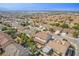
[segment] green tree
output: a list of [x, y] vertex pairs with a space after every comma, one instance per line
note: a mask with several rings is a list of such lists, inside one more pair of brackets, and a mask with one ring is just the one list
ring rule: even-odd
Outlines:
[[68, 24], [63, 23], [61, 26], [63, 28], [69, 28]]
[[26, 43], [29, 38], [28, 39], [28, 35], [27, 37], [25, 33], [19, 33], [17, 37], [17, 41], [16, 42], [22, 45], [22, 44]]
[[73, 37], [77, 38], [79, 34], [79, 31], [73, 33]]
[[32, 52], [32, 55], [34, 55], [34, 53], [36, 50], [35, 51], [36, 47], [35, 43], [34, 43], [32, 38], [28, 37], [25, 33], [20, 33], [17, 37], [17, 38], [16, 42], [22, 45], [26, 44], [31, 52]]
[[49, 28], [49, 31], [53, 33], [54, 31], [54, 29], [53, 28]]
[[22, 22], [21, 25], [24, 26], [30, 25], [30, 24], [27, 20], [26, 22]]
[[55, 23], [55, 26], [60, 26], [60, 24], [59, 23]]
[[11, 25], [7, 23], [3, 23], [5, 26], [10, 27], [11, 27]]
[[3, 27], [2, 30], [4, 32], [10, 35], [11, 35], [12, 38], [16, 38], [16, 36], [17, 30], [13, 28], [9, 27]]
[[75, 24], [73, 27], [74, 29], [79, 30], [79, 24]]

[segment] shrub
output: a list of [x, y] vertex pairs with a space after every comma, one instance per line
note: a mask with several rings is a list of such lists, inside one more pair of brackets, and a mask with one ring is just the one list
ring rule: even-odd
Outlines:
[[73, 35], [73, 37], [77, 38], [79, 34], [79, 32], [74, 32]]
[[63, 23], [61, 26], [63, 28], [69, 28], [68, 24]]

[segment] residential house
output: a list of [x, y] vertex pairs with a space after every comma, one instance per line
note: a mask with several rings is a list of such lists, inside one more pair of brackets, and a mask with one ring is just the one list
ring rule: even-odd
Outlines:
[[73, 29], [63, 29], [62, 33], [64, 33], [68, 35], [66, 36], [73, 37], [73, 33], [77, 30]]
[[43, 32], [39, 32], [35, 35], [34, 40], [37, 44], [38, 43], [42, 45], [46, 44], [48, 41], [52, 39], [52, 36], [50, 32], [46, 31], [46, 33], [44, 30]]
[[59, 35], [63, 29], [64, 28], [54, 26], [53, 28], [54, 30], [54, 34]]
[[47, 44], [48, 47], [54, 50], [52, 51], [58, 55], [65, 55], [68, 49], [71, 45], [70, 43], [64, 40], [52, 40], [54, 41], [49, 41]]
[[14, 41], [10, 36], [2, 32], [0, 32], [0, 47], [4, 52], [1, 54], [4, 56], [28, 56], [29, 54], [29, 50], [28, 49], [23, 47], [15, 42]]

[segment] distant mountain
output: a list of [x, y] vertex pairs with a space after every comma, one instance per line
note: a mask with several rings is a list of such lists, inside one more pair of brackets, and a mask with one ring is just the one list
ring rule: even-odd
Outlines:
[[0, 11], [8, 11], [8, 9], [6, 8], [0, 7]]

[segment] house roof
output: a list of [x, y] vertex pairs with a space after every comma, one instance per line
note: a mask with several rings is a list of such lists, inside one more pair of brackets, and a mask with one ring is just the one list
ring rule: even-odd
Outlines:
[[59, 27], [53, 26], [54, 31], [58, 31], [57, 30], [61, 31], [63, 28]]
[[0, 32], [0, 43], [1, 47], [6, 51], [2, 54], [5, 55], [11, 55], [12, 56], [16, 55], [19, 56], [17, 55], [22, 56], [26, 56], [30, 54], [28, 53], [30, 53], [28, 49], [23, 47], [15, 42], [14, 41], [10, 36], [4, 33]]
[[50, 37], [48, 37], [52, 35], [47, 31], [48, 32], [42, 31], [44, 32], [40, 32], [35, 35], [34, 41], [35, 41], [42, 44], [46, 43], [47, 41]]
[[62, 33], [66, 33], [68, 35], [66, 36], [73, 37], [73, 33], [77, 30], [73, 29], [63, 29]]
[[54, 41], [49, 41], [47, 44], [47, 46], [51, 47], [54, 51], [58, 51], [60, 53], [65, 54], [70, 45], [71, 44], [66, 41], [62, 40], [52, 40]]
[[0, 44], [3, 48], [4, 47], [13, 42], [14, 42], [12, 38], [8, 35], [4, 33], [0, 32]]
[[13, 44], [9, 44], [7, 47], [6, 46], [4, 50], [6, 51], [1, 55], [8, 56], [28, 56], [29, 54], [29, 50], [27, 48], [23, 48], [21, 45], [14, 43]]
[[74, 29], [63, 29], [63, 31], [61, 32], [67, 33], [67, 32], [72, 34], [73, 33], [77, 30]]

